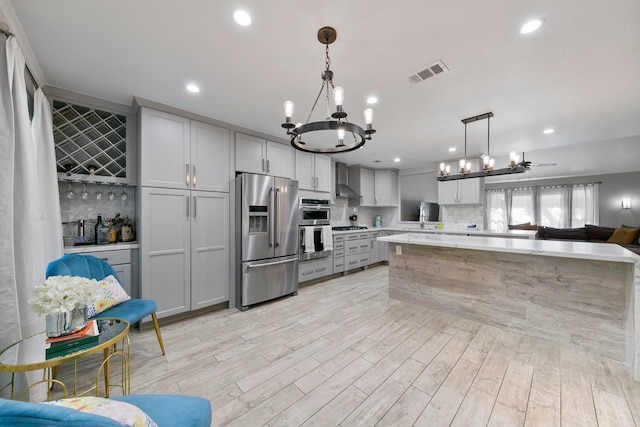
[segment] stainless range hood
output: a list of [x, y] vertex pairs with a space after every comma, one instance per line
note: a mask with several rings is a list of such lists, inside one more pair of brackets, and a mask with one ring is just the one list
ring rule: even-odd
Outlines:
[[347, 165], [344, 163], [336, 162], [335, 166], [336, 170], [336, 198], [346, 198], [351, 199], [356, 198], [360, 199], [360, 195], [357, 193], [347, 185]]

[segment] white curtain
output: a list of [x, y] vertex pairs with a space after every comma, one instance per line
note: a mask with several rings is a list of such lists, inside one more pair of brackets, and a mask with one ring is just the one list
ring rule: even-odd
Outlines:
[[[39, 104], [33, 134], [29, 117], [25, 78], [25, 59], [14, 37], [9, 37], [2, 45], [0, 57], [0, 189], [2, 196], [0, 207], [0, 296], [0, 311], [2, 318], [0, 325], [0, 349], [16, 341], [44, 330], [44, 319], [33, 312], [27, 302], [33, 287], [43, 280], [47, 262], [62, 255], [62, 244], [60, 234], [60, 210], [58, 196], [50, 111], [39, 94]], [[39, 378], [42, 373], [34, 373], [34, 378]], [[52, 225], [53, 221], [57, 221], [57, 226]]]
[[486, 197], [487, 219], [487, 229], [491, 230], [502, 231], [507, 230], [507, 225], [508, 225], [505, 194], [505, 189], [495, 190], [487, 191]]
[[557, 228], [565, 228], [570, 227], [570, 217], [571, 213], [570, 198], [570, 187], [543, 187], [538, 190], [538, 207], [539, 211], [537, 216], [539, 225]]

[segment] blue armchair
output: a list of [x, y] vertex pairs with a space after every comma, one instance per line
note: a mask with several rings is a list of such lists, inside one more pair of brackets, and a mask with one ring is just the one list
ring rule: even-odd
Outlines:
[[[71, 427], [75, 426], [110, 427], [123, 427], [120, 423], [112, 419], [99, 415], [92, 414], [61, 406], [8, 400], [0, 398], [0, 426], [8, 426], [15, 427], [24, 426]], [[208, 400], [200, 397], [177, 395], [150, 395], [131, 395], [114, 397], [110, 399], [129, 403], [137, 407], [149, 416], [160, 427], [209, 427], [211, 423], [211, 405]]]
[[[78, 276], [101, 280], [110, 275], [119, 279], [116, 273], [110, 265], [105, 261], [90, 255], [67, 254], [57, 260], [51, 262], [46, 269], [46, 277], [55, 276]], [[140, 321], [145, 317], [151, 315], [159, 344], [163, 355], [165, 354], [164, 346], [156, 314], [157, 309], [157, 305], [155, 301], [146, 299], [132, 299], [110, 308], [94, 316], [93, 319], [104, 318], [121, 318], [126, 320], [132, 325]]]

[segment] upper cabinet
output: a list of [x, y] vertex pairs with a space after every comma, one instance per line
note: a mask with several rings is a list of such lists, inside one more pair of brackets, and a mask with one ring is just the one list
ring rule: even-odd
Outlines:
[[229, 192], [229, 163], [230, 139], [228, 130], [167, 113], [142, 107], [140, 113], [140, 186]]
[[135, 136], [136, 119], [130, 112], [110, 110], [106, 108], [83, 105], [55, 96], [52, 103], [52, 116], [57, 170], [60, 178], [83, 181], [99, 182], [136, 185], [135, 160], [136, 151]]
[[398, 206], [398, 172], [390, 170], [375, 170], [366, 168], [359, 166], [353, 166], [348, 168], [348, 183], [350, 187], [360, 195], [360, 206], [371, 206], [388, 207]]
[[469, 204], [481, 204], [483, 200], [484, 178], [471, 178], [466, 179], [447, 181], [438, 181], [438, 201], [440, 205]]
[[236, 171], [270, 175], [275, 176], [289, 178], [293, 178], [294, 162], [293, 148], [287, 145], [265, 140], [265, 139], [239, 133], [236, 133], [236, 144], [235, 148], [236, 156], [236, 163], [235, 167]]
[[374, 170], [358, 166], [353, 166], [348, 168], [348, 183], [350, 188], [351, 188], [360, 195], [359, 206], [375, 206], [375, 181]]
[[386, 170], [375, 170], [374, 172], [375, 206], [398, 206], [398, 174], [396, 171]]
[[304, 190], [308, 190], [322, 192], [331, 192], [331, 158], [325, 155], [309, 153], [295, 150], [295, 178], [299, 183], [299, 189]]
[[[438, 204], [443, 205], [468, 204], [482, 204], [484, 199], [484, 178], [470, 178], [447, 181], [438, 181]], [[450, 167], [452, 174], [458, 174], [458, 162], [446, 162]], [[471, 170], [476, 171], [480, 170], [480, 164], [478, 159], [471, 159]]]

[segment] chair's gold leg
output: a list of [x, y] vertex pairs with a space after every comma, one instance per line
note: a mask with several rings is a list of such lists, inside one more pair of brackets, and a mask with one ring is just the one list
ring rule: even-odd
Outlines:
[[161, 348], [162, 354], [165, 355], [165, 351], [163, 341], [162, 339], [158, 321], [157, 317], [155, 312], [151, 314], [154, 325], [155, 330], [157, 337], [159, 343]]
[[[104, 365], [104, 369], [105, 391], [105, 397], [108, 398], [109, 396], [110, 380], [109, 382], [110, 372], [110, 363], [108, 358], [109, 356], [109, 348], [107, 348], [103, 350], [103, 360], [107, 362]], [[98, 389], [96, 389], [96, 396], [98, 396]]]

